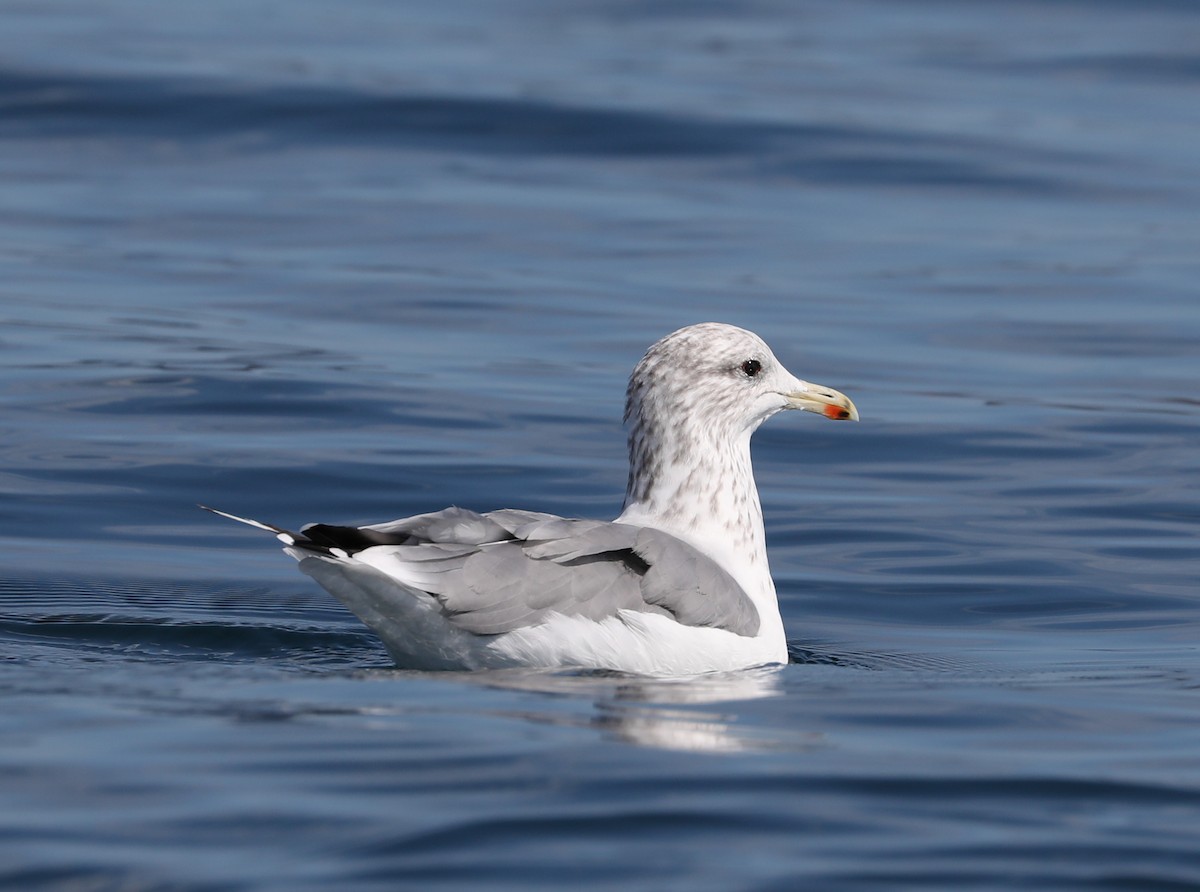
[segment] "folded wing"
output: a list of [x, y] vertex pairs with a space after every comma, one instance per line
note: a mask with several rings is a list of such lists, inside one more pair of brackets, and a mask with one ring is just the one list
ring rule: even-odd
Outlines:
[[561, 518], [551, 515], [512, 509], [480, 514], [457, 507], [394, 522], [358, 528], [316, 524], [303, 528], [295, 544], [318, 555], [349, 556], [432, 598], [443, 615], [455, 626], [478, 635], [496, 635], [540, 624], [556, 614], [600, 621], [626, 611], [662, 614], [685, 625], [719, 628], [747, 637], [757, 634], [760, 618], [751, 600], [731, 576], [707, 556], [677, 538], [654, 529], [623, 524]]

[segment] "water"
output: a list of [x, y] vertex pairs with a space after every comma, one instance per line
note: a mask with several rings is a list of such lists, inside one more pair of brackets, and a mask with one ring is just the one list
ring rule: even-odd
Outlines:
[[[102, 2], [9, 4], [0, 14], [0, 506], [0, 691], [0, 884], [17, 890], [730, 889], [1179, 889], [1200, 887], [1200, 686], [1198, 173], [1200, 7], [1177, 2], [524, 3]], [[851, 393], [864, 417], [858, 426], [778, 417], [755, 438], [770, 550], [795, 662], [780, 669], [678, 683], [557, 673], [421, 674], [393, 670], [380, 644], [261, 537], [196, 511], [196, 501], [282, 523], [381, 520], [454, 504], [614, 516], [625, 482], [620, 400], [627, 372], [650, 341], [681, 325], [712, 318], [760, 331], [794, 372]]]

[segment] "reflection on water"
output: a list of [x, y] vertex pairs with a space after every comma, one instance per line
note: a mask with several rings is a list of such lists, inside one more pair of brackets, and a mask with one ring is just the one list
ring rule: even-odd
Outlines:
[[779, 696], [779, 667], [766, 667], [734, 673], [717, 673], [679, 678], [648, 678], [605, 672], [582, 672], [501, 670], [467, 673], [445, 673], [446, 677], [461, 681], [512, 690], [536, 691], [541, 693], [590, 698], [615, 704], [700, 705]]
[[[747, 727], [738, 727], [737, 702], [781, 696], [780, 667], [765, 667], [738, 673], [722, 673], [684, 679], [652, 679], [595, 674], [543, 673], [511, 671], [455, 675], [456, 679], [474, 684], [590, 700], [595, 704], [593, 714], [586, 718], [586, 724], [623, 742], [671, 750], [728, 753], [770, 748], [773, 742], [763, 734]], [[520, 717], [533, 722], [560, 722], [558, 715], [526, 711]], [[673, 708], [676, 706], [725, 705], [728, 709], [717, 712]]]

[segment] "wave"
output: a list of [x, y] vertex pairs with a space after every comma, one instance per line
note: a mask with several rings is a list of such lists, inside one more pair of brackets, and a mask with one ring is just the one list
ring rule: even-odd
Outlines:
[[0, 70], [0, 134], [13, 138], [101, 138], [192, 141], [239, 140], [243, 151], [273, 150], [295, 144], [367, 145], [507, 155], [734, 161], [722, 174], [829, 184], [970, 188], [1040, 195], [1112, 192], [1112, 187], [1082, 182], [1078, 172], [1099, 159], [976, 138], [863, 126], [702, 117], [648, 110], [574, 105], [523, 98], [440, 95], [401, 95], [344, 86], [267, 86], [156, 77], [109, 77]]

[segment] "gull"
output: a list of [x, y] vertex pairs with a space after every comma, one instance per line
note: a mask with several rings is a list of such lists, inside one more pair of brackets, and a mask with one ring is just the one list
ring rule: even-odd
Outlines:
[[798, 409], [836, 420], [858, 420], [858, 410], [844, 393], [793, 377], [756, 334], [725, 323], [702, 323], [677, 330], [653, 344], [633, 370], [626, 393], [629, 469], [623, 510], [613, 522], [567, 518], [529, 510], [504, 509], [481, 513], [457, 507], [363, 527], [310, 524], [296, 532], [200, 505], [206, 510], [275, 534], [299, 565], [380, 637], [398, 667], [428, 670], [470, 670], [515, 667], [594, 669], [653, 676], [688, 676], [788, 662], [785, 631], [768, 562], [762, 512], [751, 464], [750, 437], [764, 421], [783, 410]]

